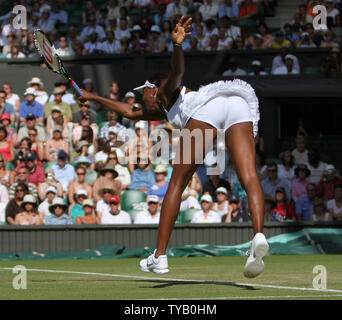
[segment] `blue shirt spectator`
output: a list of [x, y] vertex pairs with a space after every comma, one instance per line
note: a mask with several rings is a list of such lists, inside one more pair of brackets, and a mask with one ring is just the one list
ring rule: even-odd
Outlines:
[[54, 170], [55, 177], [63, 186], [63, 190], [67, 192], [70, 181], [74, 179], [75, 171], [74, 167], [68, 163], [67, 162], [68, 155], [67, 155], [65, 151], [61, 150], [60, 150], [57, 157], [57, 164], [52, 165], [52, 169]]
[[64, 214], [60, 217], [55, 216], [57, 215], [52, 214], [45, 219], [45, 224], [48, 225], [66, 225], [73, 224], [72, 220], [71, 219], [67, 214]]
[[146, 170], [138, 168], [139, 169], [134, 170], [131, 176], [131, 184], [130, 189], [134, 190], [138, 190], [141, 188], [149, 189], [156, 182], [155, 177], [155, 176], [152, 170]]
[[157, 195], [160, 200], [161, 200], [165, 197], [168, 187], [169, 183], [167, 181], [164, 186], [159, 186], [156, 184], [152, 185], [147, 192], [147, 195]]
[[24, 94], [26, 101], [22, 102], [19, 107], [19, 113], [20, 121], [25, 124], [25, 120], [28, 114], [33, 114], [40, 124], [43, 125], [44, 115], [44, 109], [43, 105], [36, 101], [35, 102], [36, 93], [35, 89], [30, 87], [31, 88], [27, 88]]
[[233, 19], [239, 17], [239, 10], [238, 6], [235, 2], [234, 0], [225, 0], [224, 3], [219, 6], [218, 13], [219, 19], [220, 19], [225, 16], [227, 16]]
[[306, 193], [308, 194], [297, 199], [295, 203], [295, 209], [296, 215], [298, 220], [307, 221], [309, 221], [314, 212], [314, 208], [313, 203], [316, 196], [317, 186], [313, 183], [308, 183], [306, 186]]

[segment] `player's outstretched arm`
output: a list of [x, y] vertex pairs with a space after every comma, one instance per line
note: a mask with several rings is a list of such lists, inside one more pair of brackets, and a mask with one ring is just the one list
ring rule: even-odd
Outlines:
[[118, 101], [114, 101], [104, 97], [96, 95], [92, 93], [82, 89], [82, 96], [79, 97], [79, 100], [83, 102], [87, 100], [95, 101], [101, 104], [108, 109], [116, 112], [126, 118], [133, 120], [161, 120], [165, 119], [165, 115], [161, 112], [155, 112], [149, 111], [145, 108], [141, 108], [134, 107], [127, 103]]
[[184, 23], [184, 16], [182, 16], [172, 32], [173, 52], [171, 58], [171, 68], [168, 79], [165, 85], [162, 89], [168, 97], [172, 96], [174, 92], [181, 84], [182, 77], [184, 73], [185, 69], [184, 56], [182, 49], [182, 44], [186, 38], [191, 35], [191, 28], [192, 18], [187, 19]]

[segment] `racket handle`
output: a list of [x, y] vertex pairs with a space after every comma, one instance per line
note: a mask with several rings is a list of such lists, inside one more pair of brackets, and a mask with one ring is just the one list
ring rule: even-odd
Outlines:
[[71, 85], [76, 91], [77, 95], [80, 96], [82, 95], [82, 91], [81, 90], [75, 82], [71, 79], [69, 81]]

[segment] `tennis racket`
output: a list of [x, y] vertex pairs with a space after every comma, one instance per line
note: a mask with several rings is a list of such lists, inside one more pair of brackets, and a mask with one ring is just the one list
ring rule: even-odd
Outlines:
[[46, 66], [52, 71], [56, 73], [61, 75], [68, 80], [69, 84], [76, 90], [78, 96], [82, 96], [82, 91], [75, 82], [70, 76], [64, 66], [60, 58], [57, 54], [54, 46], [46, 36], [44, 32], [38, 29], [33, 32], [35, 45], [39, 53], [42, 57]]

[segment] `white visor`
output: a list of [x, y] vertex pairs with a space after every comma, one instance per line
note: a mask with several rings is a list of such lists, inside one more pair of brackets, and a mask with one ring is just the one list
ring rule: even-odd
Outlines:
[[144, 85], [134, 88], [133, 90], [137, 91], [142, 94], [143, 94], [143, 92], [144, 88], [148, 87], [150, 88], [154, 88], [157, 86], [153, 84], [146, 80], [144, 84]]

